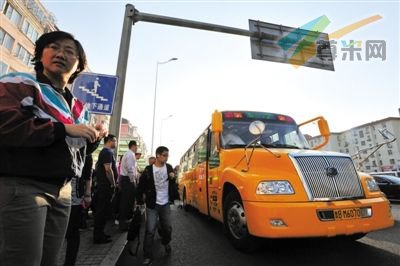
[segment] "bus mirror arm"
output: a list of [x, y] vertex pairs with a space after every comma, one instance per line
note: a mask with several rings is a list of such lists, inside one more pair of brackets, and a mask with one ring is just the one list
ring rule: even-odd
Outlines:
[[315, 147], [311, 148], [314, 150], [317, 150], [324, 146], [328, 143], [330, 135], [329, 125], [328, 124], [324, 117], [320, 116], [318, 117], [317, 117], [302, 123], [297, 126], [300, 127], [315, 121], [318, 121], [318, 126], [320, 133], [324, 140], [323, 141], [323, 142]]

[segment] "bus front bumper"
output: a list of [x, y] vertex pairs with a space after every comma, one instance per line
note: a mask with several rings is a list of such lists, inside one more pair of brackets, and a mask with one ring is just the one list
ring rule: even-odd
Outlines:
[[[384, 198], [373, 198], [371, 199], [364, 199], [328, 202], [261, 202], [243, 201], [244, 205], [248, 229], [251, 234], [258, 237], [275, 238], [306, 237], [331, 237], [339, 235], [349, 235], [357, 233], [367, 233], [373, 231], [390, 227], [394, 225], [394, 220], [391, 213], [389, 202]], [[363, 218], [360, 218], [360, 209], [362, 214]]]

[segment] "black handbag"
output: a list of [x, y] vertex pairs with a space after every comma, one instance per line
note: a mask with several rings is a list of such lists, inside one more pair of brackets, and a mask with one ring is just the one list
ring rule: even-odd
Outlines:
[[142, 222], [144, 219], [144, 212], [142, 215], [142, 213], [139, 208], [140, 207], [136, 207], [135, 211], [134, 211], [132, 219], [129, 225], [127, 236], [128, 243], [131, 245], [135, 244], [131, 241], [136, 241], [136, 247], [133, 251], [131, 247], [129, 247], [128, 251], [130, 255], [135, 256], [137, 255], [140, 244], [140, 230]]

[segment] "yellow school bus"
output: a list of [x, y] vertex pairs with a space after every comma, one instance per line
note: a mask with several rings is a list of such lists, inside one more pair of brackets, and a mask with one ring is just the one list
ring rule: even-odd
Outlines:
[[[179, 187], [184, 209], [195, 208], [200, 212], [222, 222], [233, 245], [240, 250], [252, 249], [257, 238], [328, 237], [341, 236], [346, 239], [359, 239], [369, 232], [393, 226], [394, 222], [389, 203], [371, 176], [357, 172], [350, 156], [342, 153], [321, 151], [316, 150], [328, 143], [330, 132], [326, 120], [322, 117], [315, 118], [298, 125], [290, 116], [263, 112], [239, 111], [214, 111], [211, 123], [182, 157], [180, 162]], [[324, 141], [320, 146], [311, 148], [299, 128], [303, 126], [315, 122]]]

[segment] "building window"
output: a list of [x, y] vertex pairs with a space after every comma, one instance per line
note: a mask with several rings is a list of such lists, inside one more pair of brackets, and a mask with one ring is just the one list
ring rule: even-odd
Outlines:
[[370, 170], [371, 168], [368, 164], [366, 167], [366, 170]]
[[39, 34], [34, 28], [28, 21], [26, 18], [24, 21], [21, 29], [23, 33], [25, 33], [28, 38], [33, 42], [35, 43], [35, 42], [38, 38]]
[[376, 166], [376, 161], [374, 159], [372, 162], [372, 166], [376, 167], [377, 165]]
[[0, 76], [5, 74], [7, 73], [8, 65], [5, 63], [1, 61], [0, 62]]
[[361, 129], [359, 132], [359, 137], [362, 138], [364, 137], [364, 133]]
[[3, 10], [4, 2], [4, 0], [0, 0], [0, 10]]
[[7, 49], [11, 52], [12, 50], [13, 45], [15, 40], [6, 32], [2, 29], [0, 27], [0, 45], [1, 45]]
[[365, 146], [366, 142], [365, 141], [361, 141], [361, 145], [364, 146]]
[[30, 66], [31, 66], [31, 62], [32, 56], [26, 49], [19, 44], [17, 44], [16, 55], [25, 65]]
[[393, 165], [395, 164], [395, 159], [390, 159], [390, 164]]
[[388, 150], [388, 155], [392, 155], [392, 153], [393, 155], [392, 150]]
[[6, 33], [1, 27], [0, 30], [0, 44], [2, 44]]
[[5, 8], [4, 13], [10, 20], [12, 23], [18, 27], [22, 17], [20, 13], [16, 11], [14, 7], [8, 3], [7, 3]]

